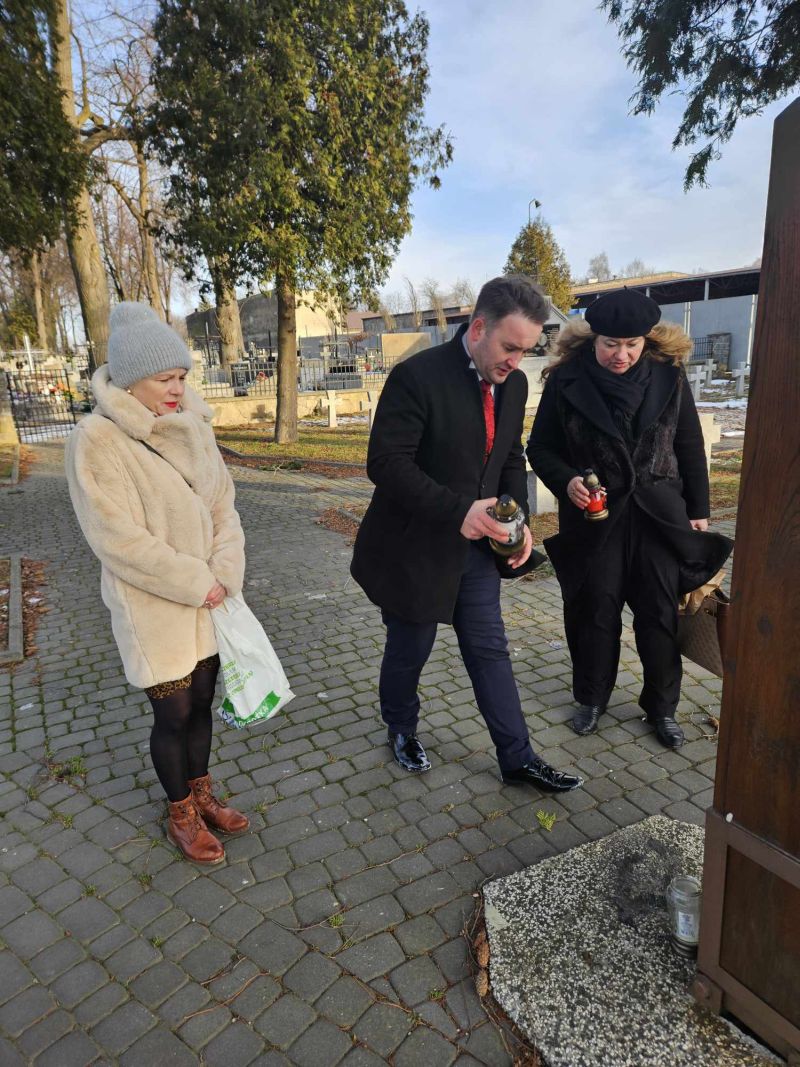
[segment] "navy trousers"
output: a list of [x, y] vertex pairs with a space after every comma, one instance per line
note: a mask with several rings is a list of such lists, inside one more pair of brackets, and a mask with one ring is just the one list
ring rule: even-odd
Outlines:
[[[500, 578], [489, 548], [474, 542], [470, 546], [467, 567], [462, 576], [453, 621], [462, 657], [472, 683], [478, 707], [485, 720], [495, 747], [502, 772], [515, 771], [534, 757], [512, 670], [500, 607]], [[387, 634], [379, 686], [382, 719], [393, 733], [416, 733], [420, 707], [418, 684], [422, 670], [432, 650], [437, 630], [437, 623], [411, 623], [383, 611]]]

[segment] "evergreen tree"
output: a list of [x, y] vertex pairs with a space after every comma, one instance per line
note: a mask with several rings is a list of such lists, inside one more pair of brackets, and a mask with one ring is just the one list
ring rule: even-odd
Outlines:
[[692, 146], [702, 139], [706, 143], [692, 157], [686, 171], [684, 185], [705, 184], [709, 163], [719, 158], [721, 146], [729, 140], [740, 118], [760, 113], [767, 104], [782, 97], [800, 85], [800, 3], [796, 0], [602, 0], [601, 5], [616, 25], [623, 44], [623, 56], [639, 77], [633, 114], [651, 114], [663, 95], [679, 92], [686, 97], [686, 107], [672, 147]]
[[429, 83], [426, 56], [428, 24], [421, 14], [410, 17], [402, 0], [237, 0], [235, 4], [208, 0], [162, 0], [154, 28], [158, 49], [154, 69], [157, 100], [152, 113], [152, 143], [171, 172], [169, 203], [186, 264], [190, 269], [201, 255], [214, 264], [216, 290], [220, 277], [230, 289], [247, 276], [274, 283], [278, 302], [279, 383], [276, 440], [297, 439], [295, 302], [299, 291], [310, 288], [350, 304], [378, 289], [411, 223], [409, 200], [416, 181], [423, 177], [438, 186], [437, 170], [450, 160], [451, 146], [443, 131], [425, 126], [423, 109]]
[[85, 169], [85, 159], [78, 149], [76, 136], [62, 114], [58, 83], [48, 45], [48, 21], [54, 13], [53, 0], [4, 0], [0, 9], [0, 204], [0, 251], [14, 250], [27, 260], [39, 248], [56, 240], [63, 226], [65, 205], [73, 201], [82, 183]]
[[554, 238], [551, 228], [540, 216], [523, 227], [513, 244], [504, 269], [505, 274], [517, 273], [527, 275], [541, 286], [556, 307], [565, 312], [572, 306], [570, 270], [564, 253]]

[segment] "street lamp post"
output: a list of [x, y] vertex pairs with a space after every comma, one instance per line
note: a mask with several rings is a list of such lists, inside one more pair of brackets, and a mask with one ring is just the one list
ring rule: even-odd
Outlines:
[[537, 209], [541, 206], [541, 202], [536, 198], [532, 198], [529, 202], [528, 207], [528, 226], [531, 227], [531, 206], [535, 206]]

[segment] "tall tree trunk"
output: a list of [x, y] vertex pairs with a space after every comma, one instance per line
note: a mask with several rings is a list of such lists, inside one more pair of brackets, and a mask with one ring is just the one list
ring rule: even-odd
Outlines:
[[39, 348], [44, 349], [48, 348], [48, 343], [42, 287], [40, 254], [38, 250], [32, 253], [30, 259], [30, 266], [32, 277], [38, 344]]
[[277, 312], [278, 320], [278, 378], [275, 441], [279, 443], [295, 443], [298, 439], [297, 405], [298, 399], [297, 376], [298, 371], [296, 331], [296, 306], [295, 291], [293, 282], [279, 274], [276, 279]]
[[[67, 233], [69, 253], [78, 292], [85, 332], [92, 349], [95, 365], [105, 364], [107, 357], [108, 323], [110, 308], [107, 284], [90, 203], [88, 188], [84, 186], [74, 204], [70, 206]], [[53, 17], [55, 68], [61, 90], [62, 109], [68, 122], [76, 128], [76, 109], [72, 77], [71, 48], [71, 30], [66, 0], [55, 0]]]
[[162, 304], [153, 235], [149, 222], [150, 208], [148, 184], [149, 180], [147, 164], [141, 145], [137, 143], [133, 145], [137, 163], [139, 185], [139, 213], [137, 219], [142, 247], [143, 275], [149, 302], [161, 319], [165, 319], [164, 308]]
[[225, 275], [221, 264], [213, 263], [211, 269], [216, 301], [216, 316], [221, 348], [221, 364], [225, 369], [244, 356], [244, 345], [238, 304], [234, 287]]

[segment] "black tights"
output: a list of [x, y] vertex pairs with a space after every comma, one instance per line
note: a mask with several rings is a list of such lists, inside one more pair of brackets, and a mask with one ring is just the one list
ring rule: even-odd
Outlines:
[[207, 775], [212, 736], [212, 718], [211, 711], [219, 665], [216, 658], [212, 666], [197, 666], [191, 675], [189, 687], [176, 688], [167, 695], [159, 697], [147, 692], [155, 715], [150, 737], [151, 758], [158, 777], [170, 803], [184, 800], [189, 792], [188, 780]]

